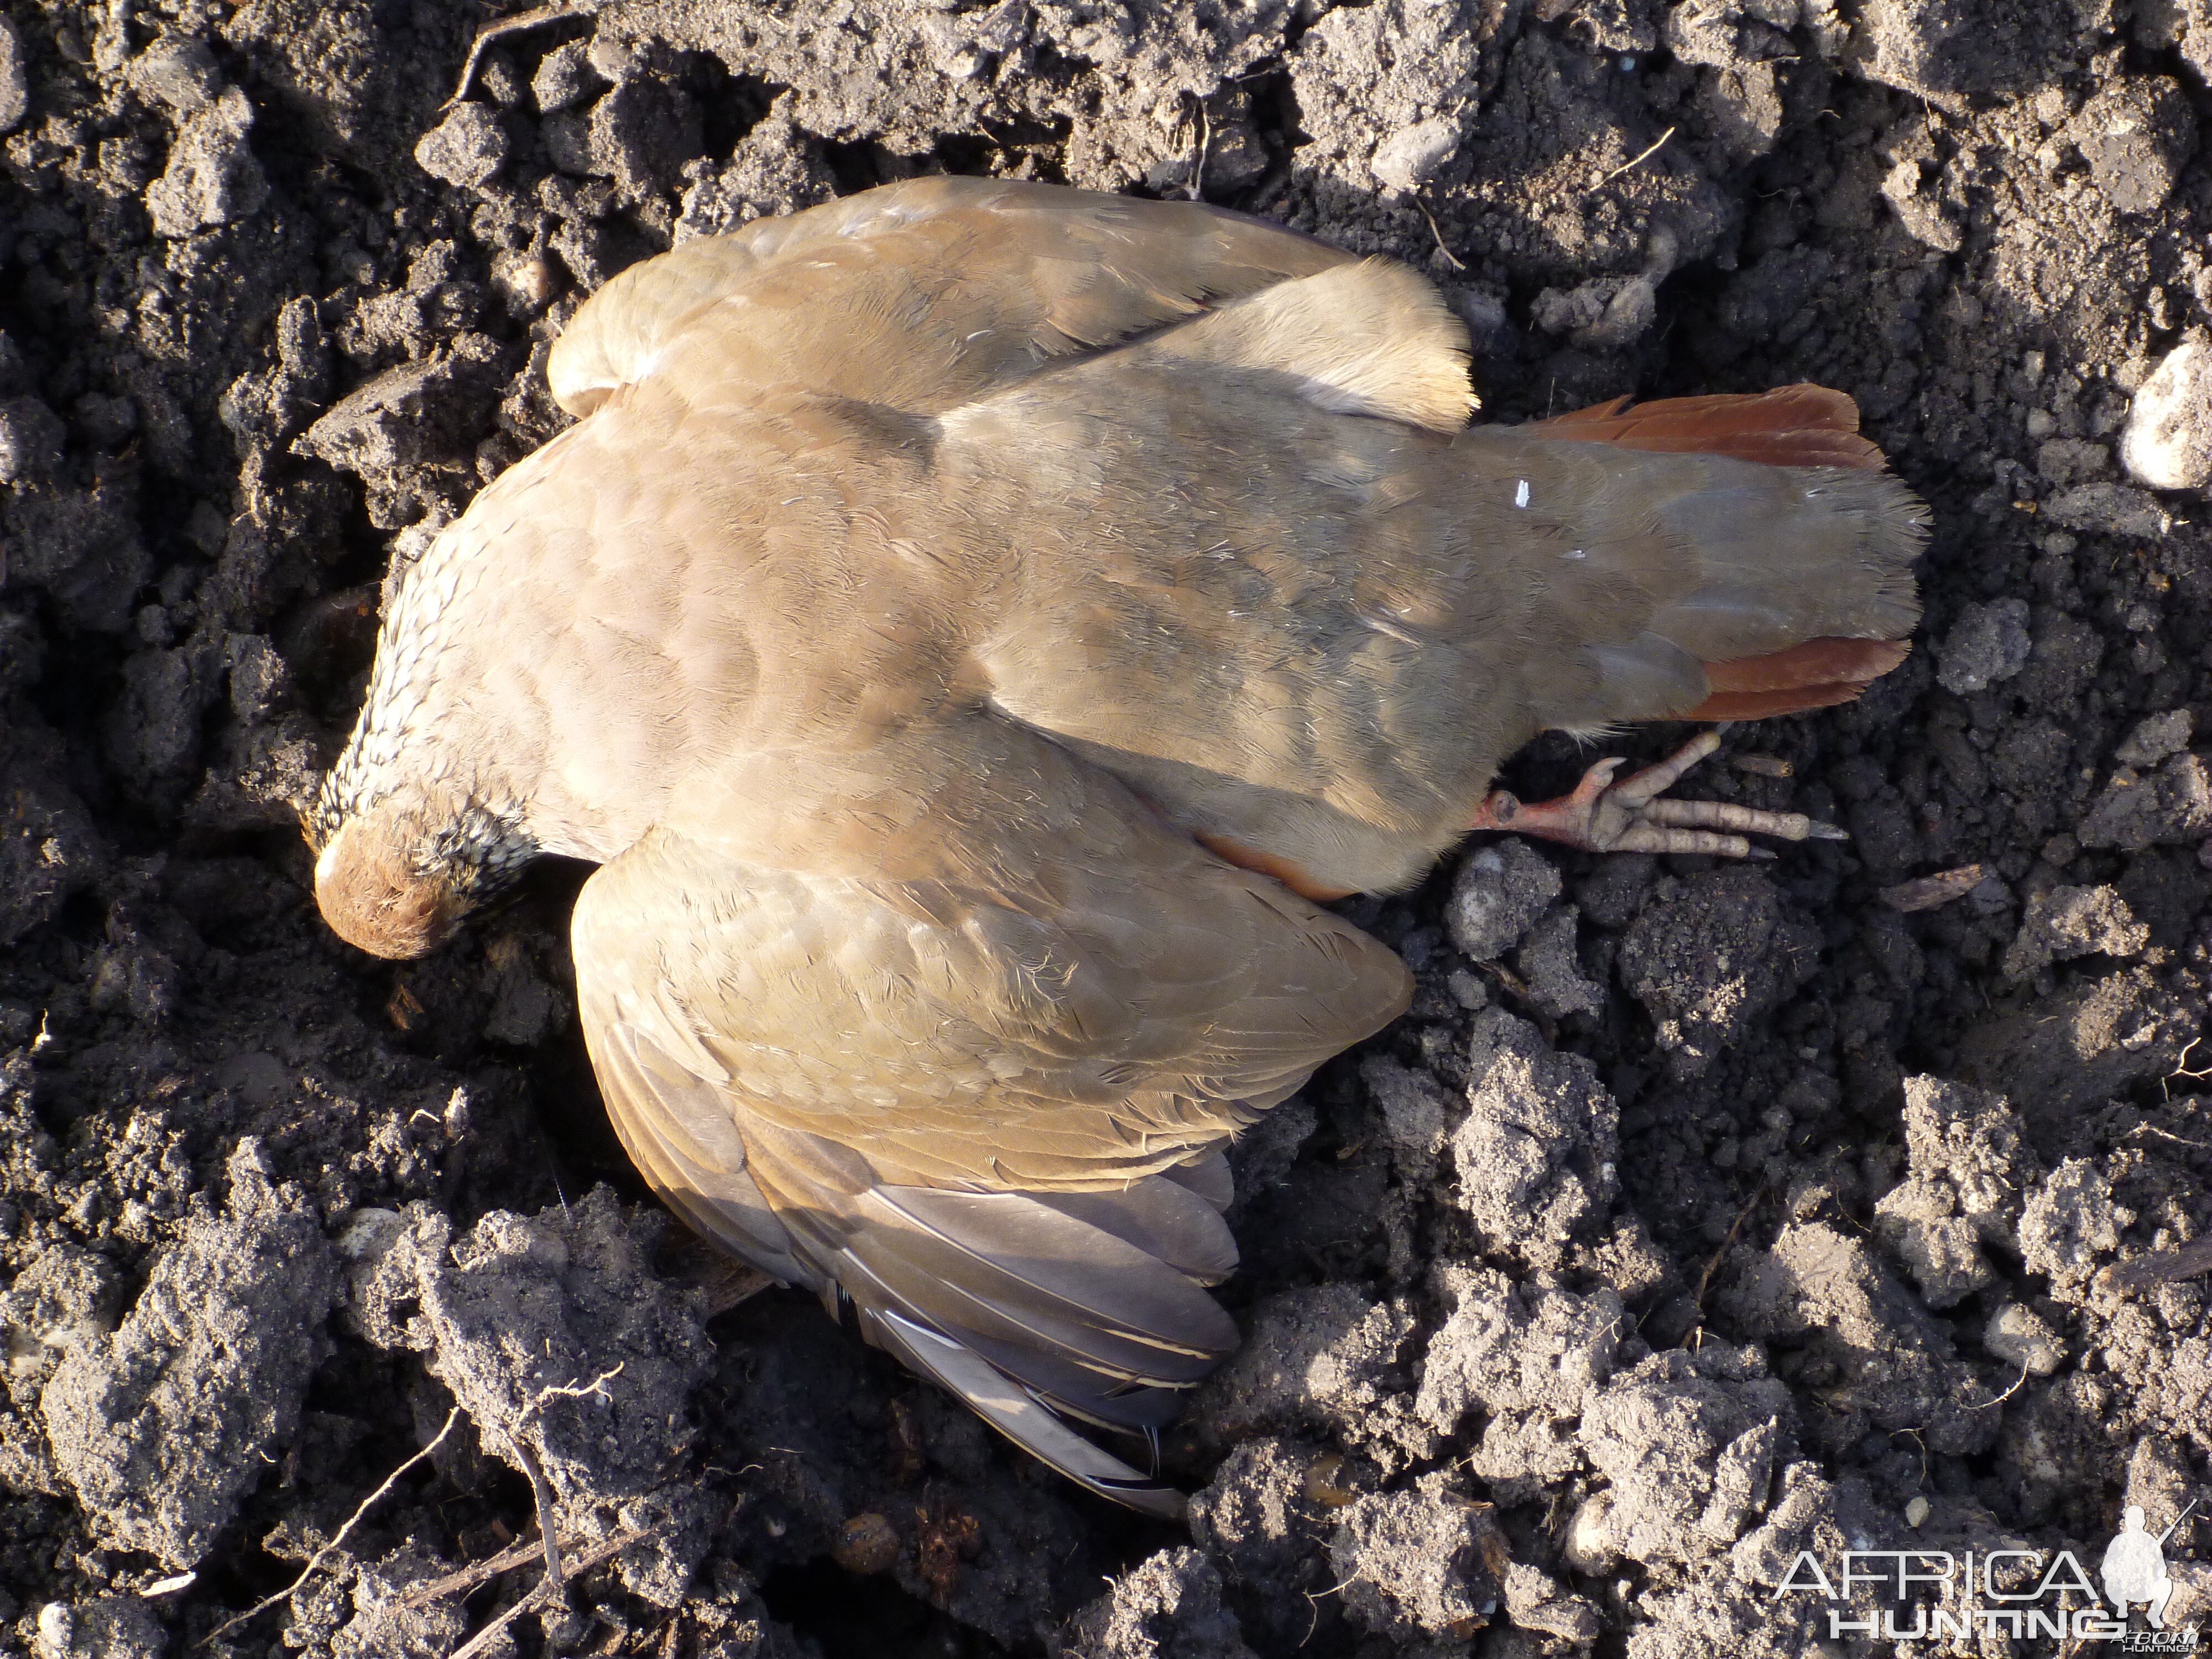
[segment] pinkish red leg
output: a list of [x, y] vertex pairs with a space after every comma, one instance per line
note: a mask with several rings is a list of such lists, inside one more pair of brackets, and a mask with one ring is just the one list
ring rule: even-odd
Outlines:
[[1702, 733], [1668, 758], [1615, 783], [1613, 776], [1624, 762], [1612, 757], [1591, 766], [1571, 794], [1549, 802], [1525, 803], [1504, 790], [1493, 791], [1480, 805], [1470, 829], [1531, 835], [1594, 852], [1693, 853], [1752, 860], [1775, 856], [1745, 839], [1753, 834], [1791, 841], [1848, 838], [1844, 831], [1797, 813], [1776, 813], [1725, 803], [1668, 799], [1663, 793], [1720, 745], [1720, 728]]

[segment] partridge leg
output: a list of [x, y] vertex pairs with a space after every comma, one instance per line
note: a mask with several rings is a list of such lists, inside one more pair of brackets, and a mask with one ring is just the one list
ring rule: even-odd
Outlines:
[[1749, 859], [1772, 859], [1774, 854], [1752, 845], [1745, 836], [1757, 834], [1791, 841], [1849, 838], [1845, 831], [1798, 813], [1776, 813], [1726, 803], [1668, 799], [1663, 795], [1686, 772], [1718, 748], [1722, 727], [1706, 731], [1669, 757], [1617, 783], [1613, 775], [1625, 762], [1618, 757], [1592, 765], [1571, 794], [1549, 802], [1523, 803], [1508, 791], [1496, 790], [1485, 799], [1469, 828], [1537, 836], [1589, 851], [1695, 854]]

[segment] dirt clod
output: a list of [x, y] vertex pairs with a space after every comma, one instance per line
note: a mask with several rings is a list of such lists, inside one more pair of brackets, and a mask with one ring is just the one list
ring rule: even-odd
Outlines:
[[304, 1389], [326, 1346], [319, 1333], [337, 1289], [328, 1247], [298, 1188], [272, 1186], [258, 1149], [247, 1141], [229, 1159], [230, 1196], [222, 1212], [194, 1215], [177, 1245], [157, 1260], [139, 1297], [112, 1334], [96, 1340], [82, 1327], [40, 1393], [55, 1470], [119, 1544], [153, 1554], [172, 1567], [196, 1567], [205, 1557], [249, 1486], [299, 1430]]
[[[574, 1550], [642, 1535], [506, 1627], [518, 1650], [1233, 1656], [1804, 1656], [1828, 1636], [1821, 1599], [1774, 1592], [1802, 1549], [2096, 1547], [2136, 1501], [2163, 1528], [2212, 1474], [2207, 1004], [2212, 1001], [2212, 530], [2207, 527], [2212, 16], [2203, 4], [1951, 0], [892, 6], [879, 0], [624, 0], [502, 35], [447, 105], [477, 22], [464, 8], [313, 0], [56, 2], [0, 17], [0, 1654], [181, 1653], [331, 1547], [295, 1596], [223, 1638], [239, 1652], [447, 1656], [534, 1591], [544, 1517]], [[1157, 1449], [1194, 1499], [1187, 1536], [1091, 1507], [787, 1291], [705, 1301], [605, 1123], [574, 1026], [562, 872], [422, 963], [372, 964], [320, 927], [296, 814], [357, 710], [383, 586], [483, 485], [567, 423], [545, 392], [545, 354], [585, 293], [659, 249], [878, 183], [943, 169], [1212, 200], [1424, 271], [1469, 325], [1484, 418], [1519, 422], [1608, 399], [1835, 386], [1933, 514], [1914, 656], [1852, 705], [1741, 726], [1678, 790], [1845, 826], [1753, 868], [1479, 840], [1416, 891], [1345, 907], [1407, 957], [1418, 988], [1407, 1018], [1269, 1113], [1231, 1148], [1242, 1270], [1221, 1291], [1249, 1340]], [[1561, 793], [1604, 754], [1648, 764], [1689, 735], [1666, 726], [1534, 744], [1497, 784], [1531, 801]], [[842, 1528], [874, 1515], [904, 1541], [864, 1583], [836, 1565]], [[2182, 1623], [2212, 1600], [2194, 1516], [2168, 1545]]]

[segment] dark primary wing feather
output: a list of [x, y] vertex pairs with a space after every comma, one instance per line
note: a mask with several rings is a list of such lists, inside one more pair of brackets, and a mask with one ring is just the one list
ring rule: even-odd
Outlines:
[[[655, 831], [587, 882], [574, 920], [580, 1012], [615, 1124], [641, 1167], [681, 1214], [767, 1270], [851, 1303], [871, 1338], [963, 1394], [990, 1421], [1071, 1475], [1123, 1501], [1165, 1507], [1173, 1495], [1075, 1435], [1060, 1418], [1132, 1430], [1154, 1429], [1236, 1344], [1236, 1329], [1202, 1288], [1234, 1267], [1235, 1249], [1215, 1207], [1224, 1174], [1210, 1150], [1326, 1059], [1403, 1008], [1408, 981], [1395, 956], [1346, 924], [1171, 832], [1119, 784], [1017, 726], [982, 718], [933, 733], [897, 796], [847, 816], [836, 837], [809, 842], [816, 803], [794, 782], [801, 823], [779, 834], [780, 863], [738, 854], [709, 792], [683, 823]], [[877, 845], [852, 844], [856, 820]]]

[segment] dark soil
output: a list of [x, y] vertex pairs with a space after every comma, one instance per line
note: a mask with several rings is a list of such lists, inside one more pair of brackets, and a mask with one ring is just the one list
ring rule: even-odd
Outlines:
[[[1818, 1601], [1772, 1592], [1801, 1547], [2068, 1546], [2094, 1561], [2127, 1501], [2162, 1528], [2204, 1484], [2212, 1434], [2212, 1324], [2184, 1247], [2212, 1229], [2212, 1110], [2194, 1057], [2212, 964], [2212, 796], [2192, 733], [2212, 729], [2212, 549], [2199, 500], [2130, 483], [2114, 453], [2134, 390], [2212, 311], [2212, 175], [2196, 157], [2212, 33], [2203, 0], [628, 0], [495, 45], [465, 104], [441, 110], [483, 13], [433, 0], [8, 0], [0, 29], [0, 1655], [441, 1655], [535, 1595], [484, 1651], [659, 1655], [1800, 1656], [1827, 1635]], [[1477, 848], [1410, 896], [1348, 905], [1417, 970], [1414, 1011], [1274, 1113], [1241, 1145], [1243, 1274], [1224, 1291], [1250, 1339], [1165, 1448], [1195, 1500], [1187, 1531], [1091, 1504], [788, 1292], [744, 1300], [647, 1197], [611, 1139], [574, 1030], [563, 923], [579, 872], [555, 868], [433, 960], [393, 968], [342, 947], [316, 917], [295, 812], [359, 704], [385, 568], [561, 424], [543, 389], [545, 343], [597, 283], [674, 240], [933, 169], [1216, 200], [1424, 270], [1474, 325], [1488, 418], [1811, 380], [1843, 388], [1934, 514], [1920, 649], [1853, 708], [1735, 729], [1687, 792], [1832, 817], [1853, 834], [1753, 866]], [[2212, 1533], [2193, 1518], [2168, 1541], [2184, 1625], [2208, 1613]], [[1509, 769], [1524, 794], [1564, 788], [1589, 757], [1552, 739]], [[1977, 863], [1936, 908], [1898, 909], [1885, 889]], [[558, 1595], [526, 1551], [544, 1512], [576, 1571]], [[1647, 758], [1686, 735], [1664, 727], [1623, 739]]]

